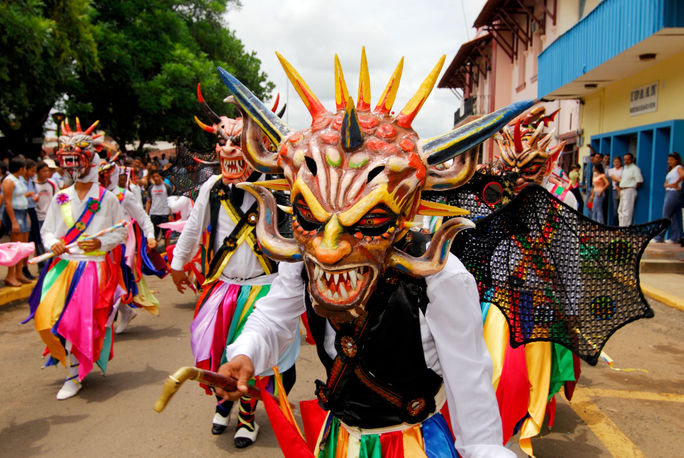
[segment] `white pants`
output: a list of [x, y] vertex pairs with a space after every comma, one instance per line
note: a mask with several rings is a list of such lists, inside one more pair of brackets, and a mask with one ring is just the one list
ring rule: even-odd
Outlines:
[[630, 226], [632, 223], [635, 203], [637, 196], [637, 188], [625, 188], [620, 190], [620, 198], [618, 212], [619, 226]]

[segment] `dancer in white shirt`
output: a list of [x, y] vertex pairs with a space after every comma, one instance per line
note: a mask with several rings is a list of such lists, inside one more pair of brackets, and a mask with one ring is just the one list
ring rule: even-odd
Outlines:
[[115, 196], [98, 185], [97, 167], [100, 161], [93, 140], [99, 136], [90, 136], [97, 123], [82, 132], [77, 118], [76, 130], [72, 131], [67, 123], [63, 123], [58, 155], [62, 169], [71, 176], [75, 183], [55, 195], [47, 211], [41, 232], [44, 245], [56, 255], [43, 271], [29, 299], [31, 312], [27, 321], [33, 317], [36, 329], [47, 347], [50, 356], [46, 365], [61, 363], [69, 368], [67, 378], [56, 399], [64, 399], [74, 396], [82, 387], [81, 382], [96, 363], [104, 372], [112, 353], [111, 323], [118, 268], [113, 262], [108, 252], [125, 241], [125, 228], [113, 230], [97, 238], [78, 242], [78, 248], [67, 249], [66, 245], [115, 225], [124, 219], [124, 213]]

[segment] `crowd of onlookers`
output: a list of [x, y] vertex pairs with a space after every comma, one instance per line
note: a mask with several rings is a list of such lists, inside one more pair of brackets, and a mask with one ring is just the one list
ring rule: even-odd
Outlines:
[[[622, 226], [630, 226], [633, 222], [637, 195], [644, 182], [640, 168], [636, 165], [634, 155], [630, 153], [613, 157], [612, 164], [609, 156], [591, 150], [590, 161], [592, 173], [591, 178], [587, 179], [582, 187], [579, 163], [572, 166], [569, 175], [571, 189], [579, 204], [580, 210], [586, 206], [588, 215], [598, 223]], [[667, 172], [663, 179], [665, 194], [662, 213], [662, 217], [671, 220], [670, 230], [658, 235], [654, 240], [658, 243], [684, 243], [684, 234], [682, 230], [682, 208], [684, 204], [684, 193], [681, 188], [684, 180], [684, 170], [681, 157], [676, 151], [667, 156]], [[664, 240], [667, 232], [668, 238]]]
[[[0, 213], [1, 217], [0, 236], [8, 235], [11, 242], [34, 242], [37, 256], [45, 252], [39, 233], [52, 198], [58, 191], [71, 185], [73, 180], [58, 166], [57, 156], [42, 150], [40, 161], [35, 161], [20, 154], [10, 154], [0, 161]], [[164, 171], [170, 167], [174, 158], [167, 159], [163, 153], [160, 157], [143, 159], [128, 157], [123, 158], [124, 170], [120, 176], [120, 184], [134, 194], [149, 214], [154, 224], [157, 237], [162, 233], [158, 225], [167, 221], [171, 212], [167, 202], [167, 197], [173, 194], [174, 188], [172, 177], [164, 177]], [[4, 285], [17, 287], [35, 280], [24, 259], [13, 266], [9, 266]]]

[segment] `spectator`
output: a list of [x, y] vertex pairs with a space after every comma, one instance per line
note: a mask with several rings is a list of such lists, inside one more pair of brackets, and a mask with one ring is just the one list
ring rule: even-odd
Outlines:
[[637, 190], [643, 183], [643, 178], [640, 169], [634, 162], [634, 156], [630, 153], [624, 155], [624, 165], [621, 179], [619, 184], [620, 192], [620, 201], [618, 210], [619, 226], [628, 226], [632, 224], [633, 218], [634, 208], [637, 196]]
[[51, 178], [53, 182], [57, 184], [57, 185], [60, 190], [70, 186], [70, 179], [68, 175], [64, 171], [61, 167], [58, 167], [54, 160], [50, 159], [46, 159], [45, 162], [50, 168], [54, 172]]
[[[27, 242], [28, 238], [29, 225], [27, 213], [28, 200], [26, 195], [28, 191], [20, 179], [25, 172], [26, 164], [23, 159], [16, 157], [11, 160], [9, 164], [9, 174], [2, 184], [4, 204], [4, 209], [2, 217], [3, 225], [10, 229], [10, 240], [13, 242]], [[8, 286], [17, 287], [30, 282], [22, 273], [21, 268], [26, 261], [24, 259], [14, 266], [8, 267], [8, 273], [5, 279], [5, 284]]]
[[593, 166], [592, 190], [587, 203], [591, 210], [591, 218], [600, 223], [605, 225], [605, 216], [603, 210], [603, 203], [605, 200], [610, 184], [604, 172], [603, 162], [598, 162]]
[[606, 174], [610, 179], [612, 183], [611, 190], [611, 197], [613, 201], [613, 211], [608, 220], [609, 224], [613, 225], [617, 225], [618, 218], [619, 196], [619, 183], [622, 177], [623, 165], [622, 157], [617, 156], [613, 158], [613, 167], [607, 169]]
[[[36, 211], [36, 202], [38, 199], [34, 178], [36, 174], [36, 165], [35, 161], [28, 159], [26, 162], [25, 174], [19, 178], [26, 187], [28, 191], [27, 196], [28, 203], [27, 214], [30, 225], [28, 240], [29, 242], [33, 242], [36, 247], [41, 239]], [[22, 268], [23, 275], [30, 280], [34, 280], [35, 278], [28, 269], [28, 265], [24, 264]]]
[[162, 169], [166, 167], [169, 163], [170, 162], [166, 159], [166, 155], [164, 154], [162, 154], [160, 159], [159, 162]]
[[[681, 183], [684, 178], [684, 169], [680, 155], [676, 152], [669, 154], [667, 159], [668, 165], [668, 173], [666, 174], [664, 186], [666, 191], [664, 200], [662, 216], [671, 220], [671, 225], [669, 231], [668, 243], [679, 243], [681, 238], [682, 226], [681, 212], [682, 206], [682, 198]], [[663, 243], [666, 231], [663, 232], [653, 239], [657, 242]]]
[[146, 210], [149, 215], [155, 227], [155, 236], [158, 240], [163, 230], [159, 226], [160, 223], [168, 222], [170, 211], [167, 200], [170, 191], [164, 183], [161, 175], [158, 170], [151, 170], [150, 175], [152, 183], [148, 190], [149, 196], [146, 205]]
[[570, 180], [570, 190], [573, 194], [578, 204], [578, 209], [582, 209], [584, 206], [584, 202], [582, 194], [580, 188], [579, 183], [581, 175], [580, 172], [581, 168], [579, 164], [576, 163], [571, 167], [568, 175]]
[[[49, 178], [52, 174], [51, 168], [47, 163], [48, 160], [38, 163], [36, 170], [36, 177], [35, 184], [37, 195], [36, 208], [35, 208], [38, 224], [38, 232], [42, 227], [46, 216], [47, 210], [53, 197], [59, 190], [57, 184]], [[36, 246], [36, 254], [40, 255], [46, 252], [42, 242], [42, 238], [39, 236]]]

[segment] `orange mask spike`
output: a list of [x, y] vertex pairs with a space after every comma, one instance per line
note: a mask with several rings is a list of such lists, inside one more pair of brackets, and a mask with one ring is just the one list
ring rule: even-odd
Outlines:
[[72, 133], [68, 118], [65, 118], [64, 122], [63, 120], [63, 133], [64, 131], [67, 135], [68, 134]]
[[95, 128], [99, 123], [99, 120], [97, 120], [89, 127], [88, 127], [84, 133], [85, 135], [89, 135]]
[[370, 111], [370, 100], [371, 96], [370, 91], [370, 79], [369, 72], [365, 50], [365, 45], [362, 49], [359, 83], [359, 89], [357, 103], [357, 111]]
[[198, 116], [194, 116], [194, 119], [197, 124], [204, 130], [212, 134], [216, 134], [214, 128], [205, 124], [196, 117]]
[[276, 99], [273, 106], [271, 110], [274, 113], [276, 113], [277, 108], [279, 104], [279, 99], [280, 97], [278, 92], [276, 98]]
[[276, 54], [281, 64], [289, 79], [310, 113], [314, 121], [328, 112], [327, 111], [322, 104], [311, 90], [306, 83], [294, 68], [280, 53], [276, 52]]
[[76, 131], [78, 132], [82, 131], [80, 121], [78, 117], [75, 118], [76, 124]]
[[349, 97], [348, 91], [339, 59], [336, 53], [334, 57], [335, 77], [335, 91], [336, 111], [338, 111], [346, 109], [347, 101]]
[[522, 136], [521, 132], [520, 123], [521, 123], [520, 118], [518, 118], [515, 125], [514, 132], [514, 143], [515, 151], [518, 153], [522, 153], [523, 149], [522, 142]]
[[389, 114], [395, 100], [402, 74], [404, 58], [402, 57], [379, 100], [378, 104], [375, 109], [374, 112], [381, 114]]
[[401, 127], [410, 128], [412, 123], [434, 86], [438, 77], [445, 60], [446, 55], [442, 55], [438, 62], [415, 94], [409, 101], [396, 118], [396, 123]]
[[93, 140], [101, 137], [104, 136], [104, 133], [101, 133], [99, 134], [94, 135], [91, 137]]

